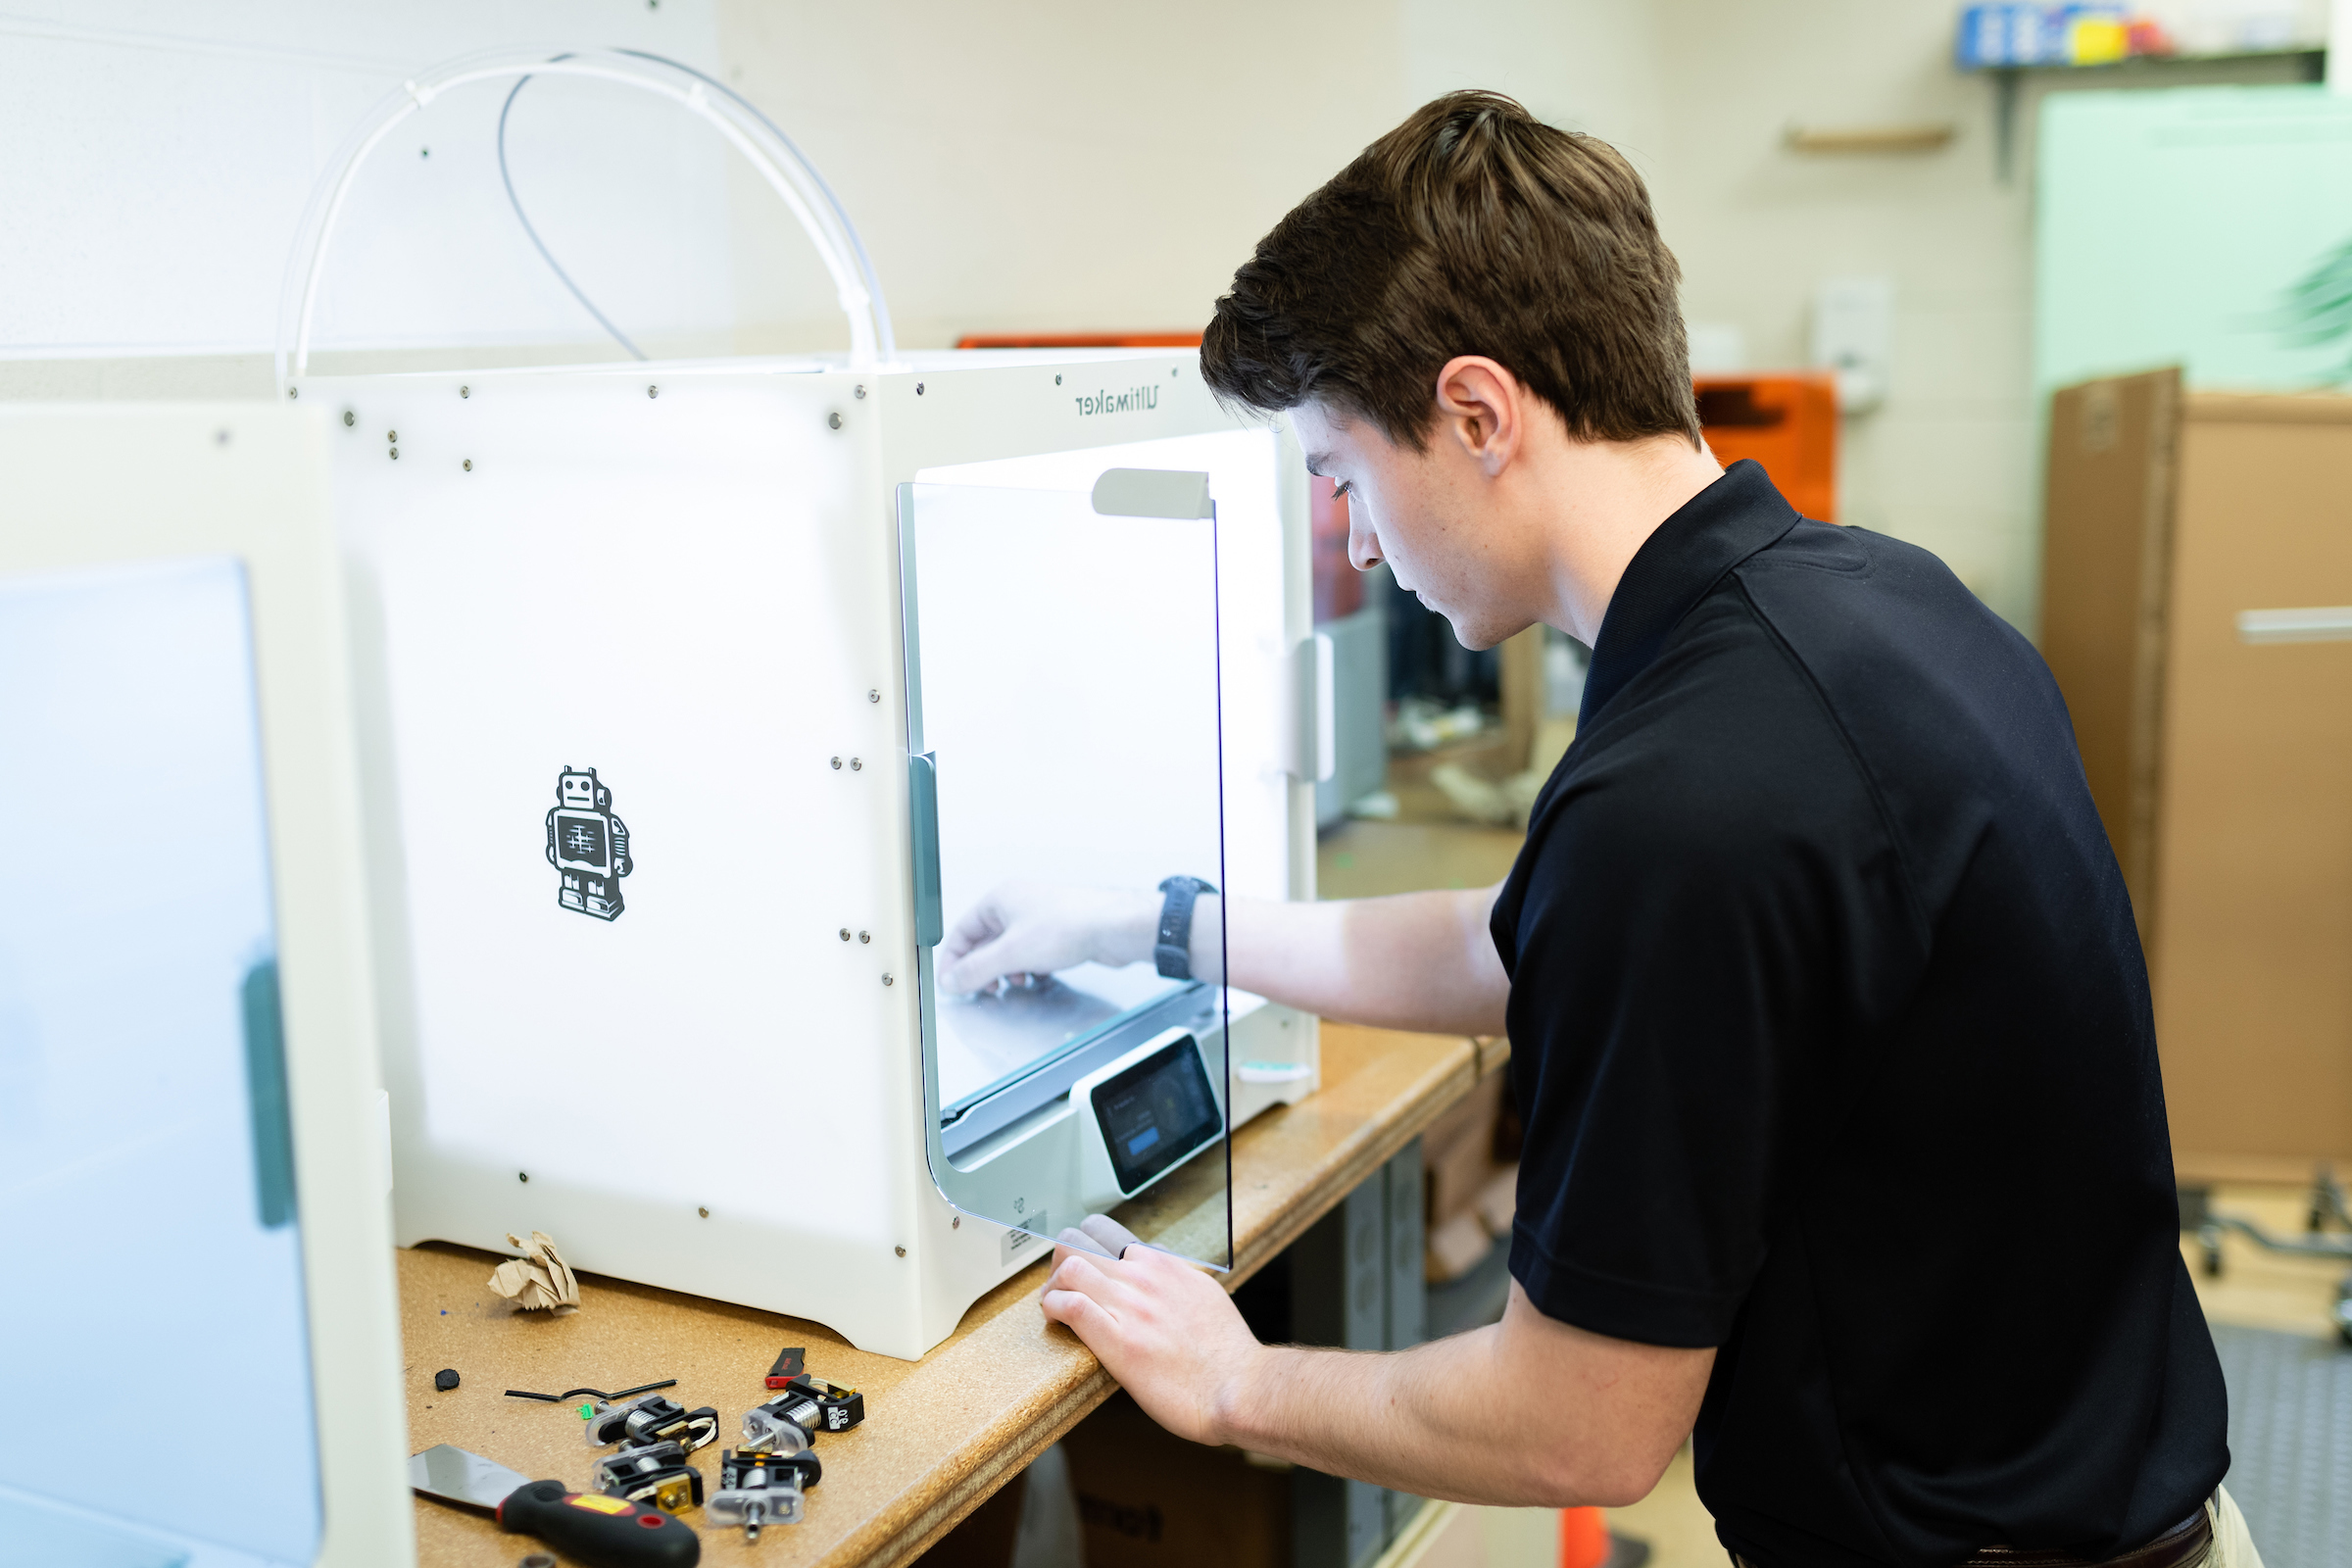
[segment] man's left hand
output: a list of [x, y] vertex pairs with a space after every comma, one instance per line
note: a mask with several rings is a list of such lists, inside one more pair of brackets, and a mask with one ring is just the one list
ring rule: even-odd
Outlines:
[[1070, 1327], [1154, 1421], [1181, 1437], [1209, 1446], [1229, 1442], [1223, 1417], [1227, 1396], [1262, 1349], [1222, 1287], [1209, 1274], [1165, 1251], [1145, 1245], [1113, 1220], [1091, 1215], [1080, 1229], [1066, 1229], [1057, 1238], [1054, 1266], [1042, 1298], [1046, 1317]]

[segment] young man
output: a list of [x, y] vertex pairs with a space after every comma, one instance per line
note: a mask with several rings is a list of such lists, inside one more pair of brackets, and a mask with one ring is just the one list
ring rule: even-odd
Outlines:
[[[1577, 738], [1538, 802], [1519, 862], [1499, 888], [1318, 906], [1234, 902], [1224, 912], [1234, 984], [1327, 1015], [1413, 1029], [1507, 1033], [1525, 1132], [1506, 1315], [1497, 1326], [1390, 1355], [1258, 1346], [1215, 1281], [1098, 1220], [1065, 1237], [1043, 1301], [1166, 1427], [1422, 1494], [1506, 1504], [1631, 1503], [1690, 1435], [1700, 1492], [1732, 1552], [1760, 1568], [2012, 1562], [2018, 1549], [2145, 1568], [2256, 1561], [2225, 1494], [2225, 1390], [2180, 1253], [2143, 956], [2058, 693], [2034, 651], [1923, 550], [1797, 518], [1753, 464], [1721, 471], [1698, 438], [1672, 260], [1632, 169], [1603, 143], [1545, 127], [1506, 99], [1465, 92], [1423, 108], [1281, 221], [1219, 301], [1201, 363], [1222, 397], [1291, 417], [1312, 467], [1350, 495], [1355, 564], [1385, 561], [1475, 649], [1544, 621], [1594, 648]], [[942, 949], [943, 985], [1151, 956], [1161, 906], [1153, 896], [1008, 888], [967, 916]]]

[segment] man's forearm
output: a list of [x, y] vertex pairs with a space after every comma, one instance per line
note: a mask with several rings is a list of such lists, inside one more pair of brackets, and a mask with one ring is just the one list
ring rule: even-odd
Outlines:
[[[1193, 972], [1213, 981], [1220, 977], [1224, 953], [1230, 953], [1232, 985], [1318, 1015], [1380, 1027], [1464, 1034], [1500, 1034], [1509, 988], [1486, 926], [1494, 890], [1477, 888], [1328, 903], [1304, 903], [1202, 897], [1195, 914]], [[1220, 950], [1217, 920], [1221, 911], [1230, 923]]]
[[1469, 1435], [1448, 1431], [1444, 1402], [1429, 1399], [1430, 1390], [1463, 1382], [1483, 1383], [1497, 1330], [1488, 1328], [1396, 1353], [1368, 1353], [1282, 1347], [1269, 1348], [1230, 1401], [1226, 1417], [1231, 1441], [1243, 1447], [1416, 1495], [1499, 1506], [1564, 1506], [1602, 1498], [1563, 1495], [1556, 1478], [1538, 1462], [1541, 1446], [1494, 1428]]
[[1626, 1505], [1646, 1494], [1681, 1441], [1712, 1361], [1712, 1352], [1664, 1350], [1605, 1339], [1543, 1320], [1516, 1291], [1506, 1322], [1396, 1353], [1374, 1354], [1279, 1347], [1261, 1350], [1221, 1394], [1217, 1409], [1227, 1442], [1422, 1496], [1507, 1506]]

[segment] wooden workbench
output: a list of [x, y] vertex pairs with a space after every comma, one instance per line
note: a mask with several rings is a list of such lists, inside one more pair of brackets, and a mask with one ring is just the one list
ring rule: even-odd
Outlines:
[[[694, 1459], [714, 1490], [718, 1447], [731, 1446], [742, 1410], [770, 1396], [760, 1381], [780, 1346], [806, 1346], [809, 1371], [863, 1391], [868, 1418], [858, 1429], [818, 1439], [824, 1480], [809, 1493], [804, 1523], [765, 1530], [756, 1546], [692, 1510], [683, 1517], [704, 1530], [704, 1562], [779, 1568], [909, 1562], [1112, 1393], [1113, 1383], [1075, 1336], [1045, 1321], [1038, 1302], [1045, 1263], [1018, 1274], [973, 1304], [952, 1337], [914, 1363], [857, 1350], [814, 1323], [620, 1281], [582, 1276], [583, 1311], [558, 1316], [524, 1314], [484, 1289], [496, 1255], [431, 1243], [398, 1254], [412, 1450], [451, 1442], [532, 1477], [585, 1486], [593, 1456], [573, 1408], [503, 1397], [504, 1389], [623, 1388], [669, 1376], [680, 1380], [665, 1396], [720, 1411], [721, 1440]], [[1232, 1205], [1238, 1284], [1277, 1254], [1494, 1067], [1508, 1049], [1497, 1043], [1324, 1025], [1321, 1091], [1299, 1104], [1265, 1112], [1234, 1138]], [[509, 1568], [532, 1544], [480, 1515], [419, 1496], [416, 1502], [420, 1564]], [[1172, 1178], [1153, 1205], [1179, 1208], [1197, 1197]], [[458, 1391], [436, 1393], [433, 1374], [446, 1366], [462, 1373]]]

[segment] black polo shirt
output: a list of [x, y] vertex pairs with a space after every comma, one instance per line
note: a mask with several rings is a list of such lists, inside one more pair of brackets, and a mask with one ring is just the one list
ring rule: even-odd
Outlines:
[[1800, 520], [1753, 463], [1740, 463], [1666, 521], [1631, 562], [1599, 630], [1576, 739], [1537, 802], [1525, 847], [1494, 908], [1525, 1139], [1510, 1268], [1541, 1311], [1592, 1332], [1663, 1346], [1719, 1348], [1694, 1435], [1698, 1489], [1727, 1546], [1768, 1567], [1952, 1564], [1985, 1544], [2067, 1548], [2093, 1559], [2134, 1547], [2189, 1514], [2226, 1472], [2225, 1392], [2210, 1337], [2180, 1255], [2167, 1128], [2143, 958], [2123, 881], [2090, 799], [2062, 699], [2037, 653], [1924, 551], [1876, 534]]

